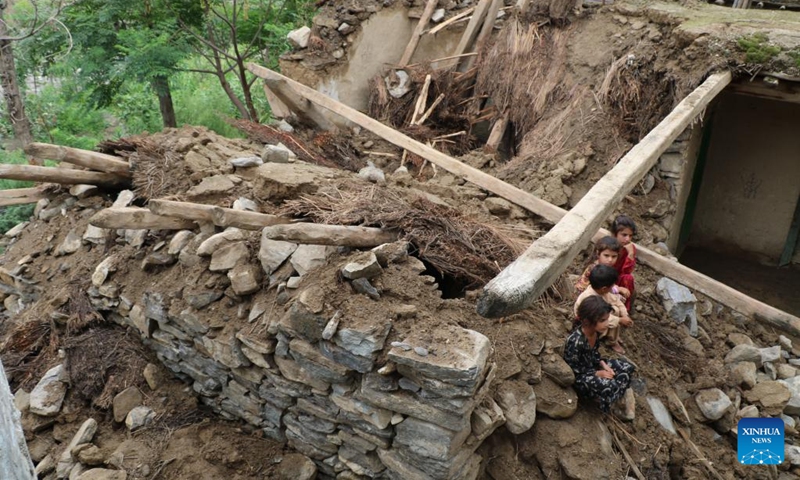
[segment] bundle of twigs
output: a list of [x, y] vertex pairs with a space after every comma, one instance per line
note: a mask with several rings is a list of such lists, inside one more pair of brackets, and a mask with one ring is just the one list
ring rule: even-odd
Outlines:
[[470, 288], [485, 284], [518, 256], [536, 235], [535, 231], [489, 223], [462, 213], [455, 209], [435, 204], [422, 197], [406, 198], [397, 190], [390, 187], [377, 187], [359, 183], [324, 189], [315, 194], [288, 201], [283, 206], [283, 214], [307, 217], [318, 223], [371, 226], [395, 229], [417, 248], [419, 257], [430, 264], [442, 274], [450, 275]]
[[659, 358], [668, 365], [679, 370], [688, 371], [694, 371], [700, 368], [701, 359], [684, 346], [683, 338], [673, 330], [667, 327], [642, 316], [636, 318], [637, 330], [646, 333], [639, 338], [641, 350], [645, 356], [649, 357], [649, 361], [660, 362]]
[[293, 135], [270, 126], [242, 119], [232, 119], [227, 122], [244, 133], [251, 139], [266, 144], [276, 144], [281, 143], [294, 153], [300, 160], [319, 165], [331, 167], [338, 167], [335, 163], [327, 159], [313, 148], [298, 139]]

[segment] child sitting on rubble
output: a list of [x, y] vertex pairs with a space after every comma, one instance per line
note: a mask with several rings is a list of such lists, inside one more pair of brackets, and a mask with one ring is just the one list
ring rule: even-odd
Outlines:
[[[606, 236], [595, 242], [594, 252], [592, 259], [575, 285], [575, 288], [579, 294], [586, 290], [589, 285], [589, 276], [594, 267], [598, 265], [605, 265], [614, 267], [617, 261], [621, 247], [618, 241], [612, 236]], [[620, 295], [625, 299], [629, 298], [631, 292], [626, 288], [615, 285], [612, 291]]]
[[599, 339], [609, 328], [609, 320], [614, 308], [598, 296], [590, 296], [581, 303], [577, 310], [581, 322], [579, 327], [574, 330], [567, 339], [564, 350], [564, 358], [575, 374], [574, 388], [580, 396], [597, 401], [601, 410], [608, 413], [615, 402], [622, 400], [624, 405], [622, 415], [626, 419], [633, 419], [633, 395], [629, 389], [631, 378], [635, 368], [630, 362], [619, 359], [602, 359], [598, 351]]
[[618, 215], [612, 223], [611, 230], [616, 239], [622, 247], [620, 251], [614, 267], [620, 276], [617, 282], [618, 287], [626, 290], [630, 293], [626, 297], [625, 306], [630, 313], [635, 295], [635, 286], [633, 272], [636, 265], [636, 249], [632, 240], [637, 230], [635, 222], [629, 217], [625, 215]]
[[620, 326], [629, 327], [634, 323], [629, 317], [626, 308], [619, 295], [612, 291], [618, 277], [616, 270], [612, 267], [607, 265], [597, 265], [588, 276], [590, 284], [578, 297], [574, 305], [574, 312], [576, 319], [580, 320], [579, 310], [582, 303], [589, 297], [597, 296], [601, 298], [613, 308], [609, 320], [608, 329], [601, 333], [601, 337], [606, 338], [612, 350], [623, 355], [625, 351], [621, 344], [620, 335]]

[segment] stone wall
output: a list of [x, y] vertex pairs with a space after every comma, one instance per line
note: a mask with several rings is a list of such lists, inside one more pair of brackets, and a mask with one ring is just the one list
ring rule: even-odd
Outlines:
[[2, 363], [0, 363], [0, 478], [11, 480], [28, 480], [35, 479], [34, 468], [27, 447], [20, 421], [20, 412], [16, 407]]
[[[487, 393], [495, 376], [490, 341], [482, 334], [453, 325], [406, 329], [401, 336], [394, 330], [397, 322], [412, 323], [417, 307], [382, 298], [372, 283], [388, 282], [391, 276], [415, 278], [421, 288], [431, 288], [432, 278], [421, 275], [425, 268], [418, 259], [408, 256], [406, 243], [385, 244], [371, 251], [339, 256], [333, 247], [298, 245], [261, 238], [259, 255], [250, 255], [247, 244], [258, 242], [257, 234], [230, 228], [222, 233], [181, 231], [148, 251], [140, 267], [155, 272], [139, 296], [120, 295], [117, 285], [129, 283], [121, 270], [125, 268], [123, 258], [109, 257], [98, 264], [89, 293], [94, 306], [117, 323], [135, 330], [166, 367], [193, 386], [202, 402], [227, 419], [241, 419], [314, 460], [321, 478], [475, 479], [482, 460], [474, 451], [505, 419], [501, 410]], [[343, 286], [324, 282], [314, 268], [326, 265], [326, 259], [356, 290], [341, 300]], [[194, 282], [179, 275], [181, 269], [196, 271], [199, 267], [215, 274], [216, 280]], [[227, 319], [215, 306], [224, 303], [234, 308], [238, 301], [241, 319]], [[172, 274], [187, 286], [170, 290], [158, 278]], [[277, 288], [277, 298], [264, 296], [266, 284]], [[243, 298], [248, 298], [249, 311], [243, 308]]]

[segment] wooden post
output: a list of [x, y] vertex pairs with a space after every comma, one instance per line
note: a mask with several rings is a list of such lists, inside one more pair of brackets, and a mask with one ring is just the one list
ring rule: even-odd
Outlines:
[[[474, 51], [479, 53], [487, 41], [493, 30], [497, 19], [497, 15], [503, 2], [502, 0], [493, 0], [488, 10], [481, 30], [476, 39]], [[465, 59], [462, 69], [465, 71], [471, 68], [476, 58], [475, 56]]]
[[36, 188], [22, 188], [20, 189], [12, 189], [0, 191], [0, 207], [32, 203], [39, 202], [37, 201], [43, 198], [47, 198], [47, 194], [43, 190]]
[[152, 213], [148, 209], [133, 207], [118, 207], [116, 208], [108, 208], [100, 211], [89, 219], [89, 223], [96, 227], [110, 229], [141, 229], [164, 230], [175, 230], [192, 229], [196, 227], [195, 223], [191, 221], [176, 218], [160, 216]]
[[397, 240], [397, 232], [376, 228], [306, 223], [289, 225], [277, 225], [264, 228], [263, 233], [264, 237], [275, 240], [287, 241], [296, 243], [356, 247], [361, 248], [372, 247]]
[[291, 115], [291, 110], [275, 95], [265, 82], [263, 88], [266, 97], [273, 117], [282, 119], [286, 118]]
[[488, 139], [484, 149], [485, 153], [493, 154], [497, 152], [500, 144], [505, 134], [508, 123], [509, 114], [505, 113], [496, 120], [492, 128]]
[[418, 22], [409, 42], [398, 64], [401, 68], [406, 66], [409, 64], [424, 31], [428, 24], [438, 2], [438, 0], [428, 0], [422, 15]]
[[415, 154], [446, 170], [504, 198], [511, 199], [524, 208], [541, 216], [552, 223], [556, 223], [563, 215], [563, 210], [520, 189], [498, 179], [480, 170], [465, 164], [429, 146], [423, 144], [385, 125], [380, 122], [325, 95], [266, 68], [248, 63], [248, 70], [262, 78], [281, 80], [281, 82], [272, 82], [282, 88], [290, 88], [317, 104], [378, 135], [397, 146]]
[[210, 222], [221, 227], [233, 227], [250, 230], [260, 230], [267, 226], [287, 223], [291, 223], [293, 219], [261, 213], [237, 210], [210, 205], [164, 200], [151, 200], [148, 204], [149, 210], [155, 214], [166, 217], [171, 217], [202, 222]]
[[712, 75], [682, 101], [674, 110], [623, 157], [614, 168], [598, 181], [563, 219], [543, 236], [535, 241], [522, 255], [485, 286], [478, 303], [478, 313], [488, 317], [503, 317], [527, 307], [565, 270], [572, 260], [591, 238], [612, 210], [644, 176], [652, 167], [660, 156], [697, 115], [703, 112], [706, 106], [731, 80], [731, 73], [725, 72]]
[[[479, 27], [482, 23], [493, 0], [479, 0], [479, 2], [472, 17], [465, 30], [456, 49], [453, 54], [455, 56], [459, 56], [465, 53], [475, 39]], [[458, 68], [460, 57], [450, 66], [453, 68]]]
[[0, 178], [39, 182], [45, 182], [65, 184], [90, 184], [107, 187], [117, 187], [127, 185], [129, 180], [118, 175], [101, 172], [94, 172], [78, 170], [47, 167], [26, 165], [0, 165]]
[[281, 78], [264, 78], [265, 84], [286, 107], [297, 116], [300, 121], [308, 125], [314, 126], [322, 130], [333, 130], [336, 128], [330, 120], [310, 102], [305, 98], [297, 93], [294, 84], [287, 84], [288, 77]]
[[[412, 152], [492, 193], [506, 199], [554, 224], [566, 215], [567, 211], [551, 204], [529, 193], [462, 163], [434, 149], [428, 147], [398, 132], [363, 114], [337, 102], [322, 94], [304, 86], [295, 86], [299, 92], [318, 104], [373, 132], [393, 144]], [[644, 247], [637, 245], [638, 258], [653, 269], [730, 307], [745, 315], [751, 316], [784, 331], [800, 335], [800, 319], [748, 296], [747, 295], [678, 263], [670, 260]], [[265, 68], [249, 64], [248, 69], [258, 76], [269, 75], [281, 76]]]
[[62, 146], [43, 143], [38, 143], [34, 142], [27, 145], [24, 149], [25, 153], [33, 157], [40, 159], [48, 159], [61, 161], [88, 168], [93, 170], [120, 175], [126, 177], [130, 177], [130, 166], [128, 162], [118, 157], [97, 152]]

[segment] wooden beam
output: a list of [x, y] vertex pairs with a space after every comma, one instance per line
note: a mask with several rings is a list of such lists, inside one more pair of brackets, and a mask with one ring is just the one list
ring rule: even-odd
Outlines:
[[7, 199], [27, 197], [33, 195], [39, 194], [43, 194], [44, 191], [40, 188], [36, 187], [31, 187], [29, 188], [22, 188], [12, 189], [0, 190], [0, 199]]
[[394, 145], [407, 150], [456, 175], [460, 176], [486, 190], [514, 202], [553, 223], [557, 222], [563, 215], [563, 210], [520, 189], [498, 179], [480, 170], [465, 164], [429, 146], [423, 144], [385, 125], [380, 122], [325, 95], [266, 68], [248, 63], [248, 69], [260, 78], [279, 79], [283, 82], [274, 82], [282, 88], [291, 88], [311, 101], [380, 136]]
[[147, 204], [150, 211], [157, 215], [201, 222], [209, 222], [221, 227], [233, 227], [250, 230], [260, 230], [267, 226], [290, 223], [294, 220], [285, 217], [255, 212], [237, 210], [210, 205], [164, 200], [152, 200]]
[[34, 142], [27, 145], [24, 149], [25, 153], [33, 157], [40, 159], [48, 159], [61, 161], [88, 168], [92, 170], [115, 174], [126, 177], [130, 177], [130, 167], [129, 163], [119, 157], [91, 151], [68, 147], [43, 143], [38, 143]]
[[47, 167], [26, 165], [0, 165], [0, 178], [39, 182], [46, 182], [64, 184], [90, 184], [107, 187], [117, 187], [129, 184], [128, 179], [115, 174], [69, 169]]
[[270, 239], [305, 244], [344, 246], [361, 248], [372, 247], [395, 241], [398, 237], [396, 232], [377, 228], [306, 223], [289, 225], [277, 225], [264, 228], [263, 236]]
[[262, 77], [267, 88], [269, 88], [282, 103], [285, 106], [296, 115], [299, 120], [307, 125], [310, 125], [322, 130], [334, 130], [336, 127], [315, 105], [302, 95], [297, 92], [295, 84], [302, 85], [297, 82], [292, 81], [287, 83], [288, 77], [283, 77], [279, 78], [273, 77], [268, 78]]
[[565, 216], [547, 233], [535, 241], [524, 253], [486, 285], [478, 301], [478, 313], [487, 317], [503, 317], [519, 311], [529, 306], [561, 275], [577, 254], [587, 243], [613, 209], [648, 172], [660, 156], [731, 80], [730, 71], [712, 75], [675, 107], [673, 111], [624, 156], [611, 171], [601, 178]]
[[495, 121], [484, 149], [485, 153], [493, 154], [497, 152], [500, 144], [505, 134], [508, 123], [509, 114], [505, 113]]
[[269, 105], [273, 117], [283, 119], [288, 117], [291, 115], [291, 111], [271, 90], [265, 82], [263, 85], [263, 89]]
[[[306, 87], [299, 91], [316, 103], [371, 131], [399, 147], [404, 148], [469, 181], [553, 223], [558, 223], [568, 212], [527, 192], [508, 184], [477, 169], [468, 166], [438, 151], [424, 145], [398, 132], [363, 114], [341, 104], [320, 93]], [[637, 245], [638, 258], [645, 264], [680, 283], [692, 288], [729, 307], [745, 315], [750, 316], [788, 332], [800, 332], [800, 319], [748, 296], [722, 283], [666, 258], [644, 247]], [[267, 69], [250, 64], [248, 68], [256, 75], [280, 75]]]
[[409, 64], [421, 37], [430, 20], [438, 2], [438, 0], [428, 0], [422, 15], [417, 24], [409, 42], [398, 64], [402, 68]]
[[[473, 43], [480, 27], [493, 0], [479, 0], [478, 4], [453, 54], [455, 56], [459, 56], [467, 52], [467, 50]], [[456, 59], [454, 63], [450, 66], [453, 68], [457, 68], [461, 59]]]
[[[477, 37], [473, 51], [480, 53], [480, 52], [490, 36], [497, 20], [497, 16], [503, 0], [492, 0], [480, 32]], [[465, 60], [462, 68], [465, 71], [470, 69], [475, 61], [476, 57], [470, 57]]]
[[464, 11], [446, 20], [435, 27], [424, 33], [431, 35], [434, 35], [452, 24], [471, 14], [475, 9], [475, 7], [470, 7]]
[[40, 194], [34, 194], [23, 197], [5, 198], [0, 198], [0, 207], [34, 203], [38, 202], [41, 199], [46, 197], [46, 194], [42, 193]]
[[135, 207], [119, 207], [115, 208], [108, 208], [100, 211], [89, 219], [89, 223], [96, 227], [110, 229], [141, 229], [164, 230], [175, 230], [192, 229], [196, 227], [195, 222], [177, 218], [160, 216], [153, 213], [147, 209]]

